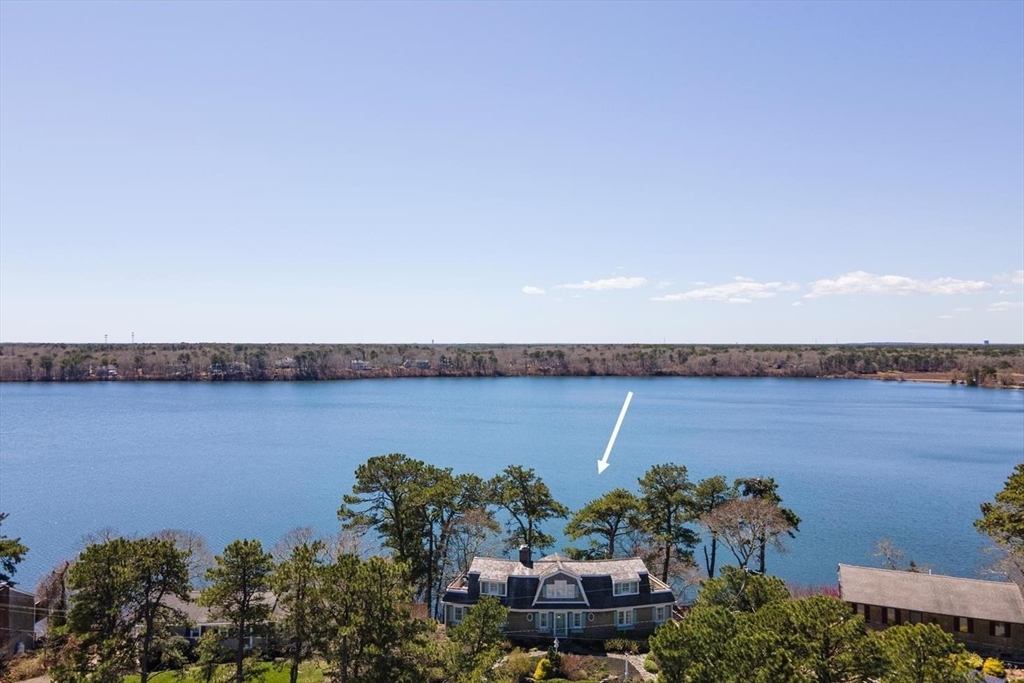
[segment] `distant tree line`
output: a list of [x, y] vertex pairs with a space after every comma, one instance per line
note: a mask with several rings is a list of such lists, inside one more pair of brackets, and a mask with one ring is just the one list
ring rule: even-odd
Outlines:
[[0, 381], [260, 381], [283, 380], [309, 381], [363, 378], [441, 376], [468, 377], [537, 376], [862, 377], [896, 378], [919, 375], [976, 385], [1024, 386], [1024, 347], [1016, 345], [646, 345], [576, 345], [293, 344], [8, 344], [0, 345]]

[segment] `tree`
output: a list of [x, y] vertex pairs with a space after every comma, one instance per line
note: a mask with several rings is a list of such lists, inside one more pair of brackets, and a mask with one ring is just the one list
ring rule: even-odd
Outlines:
[[689, 559], [692, 555], [691, 550], [699, 540], [697, 535], [685, 525], [691, 519], [687, 503], [694, 486], [688, 480], [686, 466], [673, 464], [654, 465], [639, 479], [642, 523], [646, 531], [660, 547], [662, 555], [661, 580], [667, 583], [673, 558]]
[[[884, 672], [885, 662], [876, 639], [870, 637], [860, 616], [854, 614], [847, 604], [837, 598], [819, 595], [797, 600], [773, 601], [756, 612], [752, 618], [757, 630], [774, 632], [782, 646], [789, 650], [798, 670], [808, 672], [815, 683], [858, 683], [876, 680]], [[754, 670], [758, 668], [757, 663], [745, 657], [741, 658], [752, 662]]]
[[696, 602], [697, 606], [720, 606], [733, 611], [746, 612], [754, 612], [769, 604], [790, 599], [790, 594], [784, 582], [778, 577], [757, 574], [726, 565], [720, 570], [718, 578], [706, 580], [702, 586]]
[[372, 557], [364, 563], [355, 555], [343, 555], [326, 567], [323, 594], [323, 610], [320, 620], [325, 634], [316, 647], [327, 665], [327, 673], [338, 683], [409, 683], [420, 680], [421, 666], [415, 656], [424, 646], [425, 636], [431, 630], [430, 622], [412, 618], [408, 608], [412, 595], [405, 568], [384, 558]]
[[186, 554], [188, 561], [189, 574], [193, 586], [202, 586], [205, 582], [205, 572], [213, 565], [214, 557], [204, 536], [192, 531], [177, 529], [164, 529], [154, 533], [151, 537], [160, 540], [170, 540], [178, 550]]
[[483, 480], [474, 475], [453, 476], [450, 468], [438, 468], [402, 454], [394, 453], [373, 457], [358, 467], [352, 495], [346, 495], [338, 514], [346, 529], [373, 527], [380, 533], [385, 545], [394, 551], [394, 559], [409, 570], [408, 579], [415, 588], [415, 597], [423, 599], [432, 609], [440, 590], [449, 552], [449, 542], [461, 515], [471, 509], [485, 509], [485, 488]]
[[944, 632], [938, 624], [906, 624], [889, 627], [880, 636], [883, 652], [886, 658], [888, 674], [884, 676], [885, 683], [961, 683], [969, 678], [971, 668], [966, 661], [966, 653], [962, 645], [956, 642], [951, 634]]
[[177, 549], [171, 540], [139, 539], [133, 542], [132, 583], [130, 593], [129, 610], [137, 615], [134, 619], [137, 623], [134, 633], [139, 642], [140, 683], [147, 683], [155, 642], [168, 640], [171, 626], [185, 622], [184, 615], [167, 604], [166, 599], [173, 596], [184, 602], [188, 601], [191, 586], [187, 552]]
[[[766, 500], [778, 506], [781, 513], [791, 528], [786, 532], [791, 538], [795, 538], [795, 533], [799, 531], [799, 525], [802, 520], [795, 512], [788, 508], [781, 507], [782, 498], [778, 493], [778, 486], [774, 478], [753, 478], [737, 479], [735, 485], [740, 488], [741, 495], [746, 498], [753, 498]], [[765, 559], [767, 543], [760, 543], [759, 555], [759, 564], [758, 571], [762, 573], [766, 571]]]
[[245, 637], [261, 632], [271, 617], [271, 606], [266, 597], [271, 588], [270, 579], [273, 568], [273, 557], [264, 551], [259, 540], [236, 540], [227, 546], [222, 555], [216, 557], [214, 566], [207, 570], [206, 577], [210, 584], [200, 594], [199, 604], [211, 607], [212, 617], [228, 621], [231, 636], [236, 640], [235, 655], [235, 683], [245, 683]]
[[745, 570], [753, 556], [764, 557], [765, 548], [769, 544], [781, 551], [784, 547], [781, 537], [792, 529], [791, 523], [775, 503], [762, 498], [741, 498], [732, 500], [719, 506], [701, 517], [700, 522], [730, 550], [736, 559], [740, 569]]
[[669, 621], [661, 625], [649, 641], [651, 652], [658, 665], [658, 683], [719, 683], [728, 679], [725, 674], [727, 670], [726, 647], [734, 635], [736, 616], [724, 607], [713, 605], [696, 606], [683, 621]]
[[598, 536], [601, 541], [590, 539], [591, 557], [600, 558], [614, 558], [616, 553], [616, 540], [626, 529], [637, 526], [640, 504], [636, 496], [624, 489], [617, 488], [588, 503], [571, 518], [565, 529], [565, 533], [574, 541], [585, 536]]
[[484, 679], [501, 655], [500, 646], [504, 638], [503, 628], [509, 612], [496, 597], [484, 596], [475, 605], [471, 607], [463, 621], [448, 631], [448, 636], [455, 648], [453, 667], [458, 681], [468, 683], [476, 683]]
[[290, 683], [297, 683], [300, 663], [307, 657], [317, 633], [320, 617], [321, 596], [324, 564], [326, 548], [323, 542], [307, 538], [292, 545], [287, 555], [278, 562], [271, 583], [277, 594], [278, 602], [284, 609], [284, 616], [281, 625], [288, 639], [291, 653]]
[[[21, 538], [9, 538], [0, 532], [0, 583], [6, 583], [10, 585], [15, 585], [12, 578], [16, 571], [16, 567], [24, 558], [28, 551], [28, 548], [20, 542]], [[0, 513], [0, 526], [7, 517], [8, 513]]]
[[539, 524], [549, 519], [566, 517], [569, 513], [568, 509], [553, 498], [546, 484], [534, 474], [534, 469], [513, 465], [507, 467], [488, 482], [494, 502], [511, 516], [506, 527], [509, 533], [506, 543], [509, 548], [522, 544], [537, 549], [550, 548], [554, 543], [554, 537], [539, 530]]
[[[697, 519], [712, 512], [722, 505], [736, 498], [737, 491], [735, 486], [730, 487], [724, 476], [719, 475], [702, 480], [696, 484], [691, 494], [689, 504], [691, 516]], [[710, 543], [705, 545], [703, 549], [705, 566], [709, 578], [714, 578], [716, 569], [718, 538], [716, 532], [710, 531]]]
[[1007, 560], [1013, 571], [1006, 572], [1015, 578], [1024, 575], [1024, 463], [1018, 463], [1009, 477], [1003, 489], [995, 495], [994, 501], [982, 503], [981, 508], [982, 517], [975, 521], [975, 527], [981, 532], [986, 534], [1007, 553]]
[[68, 572], [68, 586], [72, 592], [67, 628], [79, 644], [70, 654], [70, 670], [90, 674], [99, 681], [115, 681], [134, 670], [137, 661], [143, 683], [147, 680], [156, 641], [166, 637], [173, 625], [184, 623], [184, 615], [166, 604], [166, 598], [173, 596], [186, 601], [190, 588], [186, 556], [170, 542], [153, 539], [136, 539], [113, 538], [104, 542], [91, 544], [83, 551]]

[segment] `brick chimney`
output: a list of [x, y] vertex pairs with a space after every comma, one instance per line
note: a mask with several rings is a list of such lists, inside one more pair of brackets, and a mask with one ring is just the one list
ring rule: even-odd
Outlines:
[[526, 545], [521, 545], [519, 548], [519, 560], [522, 565], [529, 568], [533, 567], [532, 558], [532, 550], [530, 546]]

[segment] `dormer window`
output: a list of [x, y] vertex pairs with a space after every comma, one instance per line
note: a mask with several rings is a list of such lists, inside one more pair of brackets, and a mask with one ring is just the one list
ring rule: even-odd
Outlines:
[[615, 582], [613, 593], [615, 596], [628, 595], [634, 595], [639, 594], [639, 581], [626, 581], [622, 582]]
[[563, 580], [557, 580], [545, 585], [545, 597], [549, 599], [577, 599], [580, 597], [578, 585], [574, 582], [570, 582]]
[[506, 596], [507, 586], [505, 582], [491, 581], [479, 581], [480, 595]]

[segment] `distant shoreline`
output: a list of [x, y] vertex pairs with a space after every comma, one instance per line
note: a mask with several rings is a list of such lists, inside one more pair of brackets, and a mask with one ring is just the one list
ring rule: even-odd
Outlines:
[[546, 344], [235, 344], [220, 343], [181, 344], [18, 344], [0, 344], [0, 382], [161, 381], [306, 381], [418, 377], [511, 377], [534, 376], [577, 377], [750, 377], [845, 378], [961, 384], [1024, 389], [1024, 345], [889, 345], [883, 344], [839, 345]]

